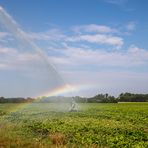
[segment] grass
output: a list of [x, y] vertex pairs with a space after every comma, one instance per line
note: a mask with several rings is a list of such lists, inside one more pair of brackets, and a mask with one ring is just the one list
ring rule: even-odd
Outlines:
[[115, 147], [144, 148], [148, 147], [148, 103], [129, 103], [107, 104], [101, 104], [89, 103], [79, 104], [80, 108], [80, 112], [67, 112], [69, 104], [38, 103], [26, 104], [19, 104], [0, 104], [0, 147], [37, 147], [41, 148], [52, 147], [103, 147]]

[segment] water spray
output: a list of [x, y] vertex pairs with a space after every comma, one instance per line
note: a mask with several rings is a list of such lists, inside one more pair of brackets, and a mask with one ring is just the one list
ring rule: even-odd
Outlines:
[[[4, 27], [11, 32], [17, 41], [21, 42], [24, 47], [28, 46], [32, 49], [36, 51], [36, 52], [40, 57], [43, 61], [46, 66], [49, 73], [49, 75], [53, 76], [55, 81], [57, 85], [56, 88], [52, 88], [54, 89], [50, 91], [49, 90], [47, 94], [44, 94], [49, 96], [53, 94], [53, 96], [55, 91], [55, 95], [59, 92], [61, 93], [66, 90], [68, 89], [70, 93], [71, 92], [73, 91], [73, 88], [65, 82], [61, 75], [58, 72], [54, 66], [54, 65], [51, 64], [51, 62], [49, 62], [48, 56], [29, 38], [26, 32], [24, 32], [14, 19], [7, 13], [5, 9], [0, 6], [0, 23], [4, 25], [2, 26], [6, 26]], [[74, 99], [72, 98], [70, 107], [69, 111], [78, 111], [78, 108], [76, 103]]]
[[54, 66], [50, 62], [49, 64], [49, 60], [46, 54], [32, 41], [30, 40], [32, 39], [28, 38], [27, 33], [23, 31], [12, 17], [0, 6], [0, 23], [4, 25], [6, 29], [10, 31], [16, 39], [20, 42], [25, 46], [28, 46], [36, 51], [39, 56], [40, 56], [44, 63], [47, 67], [49, 74], [49, 75], [54, 76], [54, 81], [59, 85], [57, 86], [62, 86], [66, 85], [66, 84], [62, 77], [58, 72]]

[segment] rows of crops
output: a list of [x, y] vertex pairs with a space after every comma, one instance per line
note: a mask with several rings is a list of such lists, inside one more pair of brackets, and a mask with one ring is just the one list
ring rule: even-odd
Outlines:
[[12, 146], [17, 147], [47, 147], [51, 146], [66, 147], [137, 147], [142, 148], [148, 147], [148, 103], [129, 103], [107, 104], [97, 104], [89, 103], [79, 104], [80, 111], [76, 112], [67, 112], [69, 104], [36, 103], [31, 104], [27, 104], [23, 105], [17, 104], [0, 104], [0, 138], [0, 146], [7, 147]]

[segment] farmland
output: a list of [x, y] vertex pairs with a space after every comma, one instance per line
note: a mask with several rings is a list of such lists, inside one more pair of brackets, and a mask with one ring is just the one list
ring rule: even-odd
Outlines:
[[68, 112], [69, 104], [63, 103], [58, 104], [52, 103], [4, 103], [0, 105], [0, 147], [40, 147], [44, 148], [49, 147], [127, 147], [144, 148], [148, 147], [148, 103], [114, 103], [116, 104], [108, 103], [79, 103], [79, 112]]

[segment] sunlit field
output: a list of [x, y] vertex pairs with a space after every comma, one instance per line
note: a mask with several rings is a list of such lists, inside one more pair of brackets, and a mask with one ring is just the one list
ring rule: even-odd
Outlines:
[[148, 147], [148, 103], [125, 103], [107, 104], [103, 104], [87, 103], [79, 104], [79, 112], [68, 112], [69, 104], [38, 103], [26, 104], [25, 103], [19, 104], [11, 103], [13, 104], [0, 104], [0, 147], [61, 147], [129, 147], [144, 148]]

